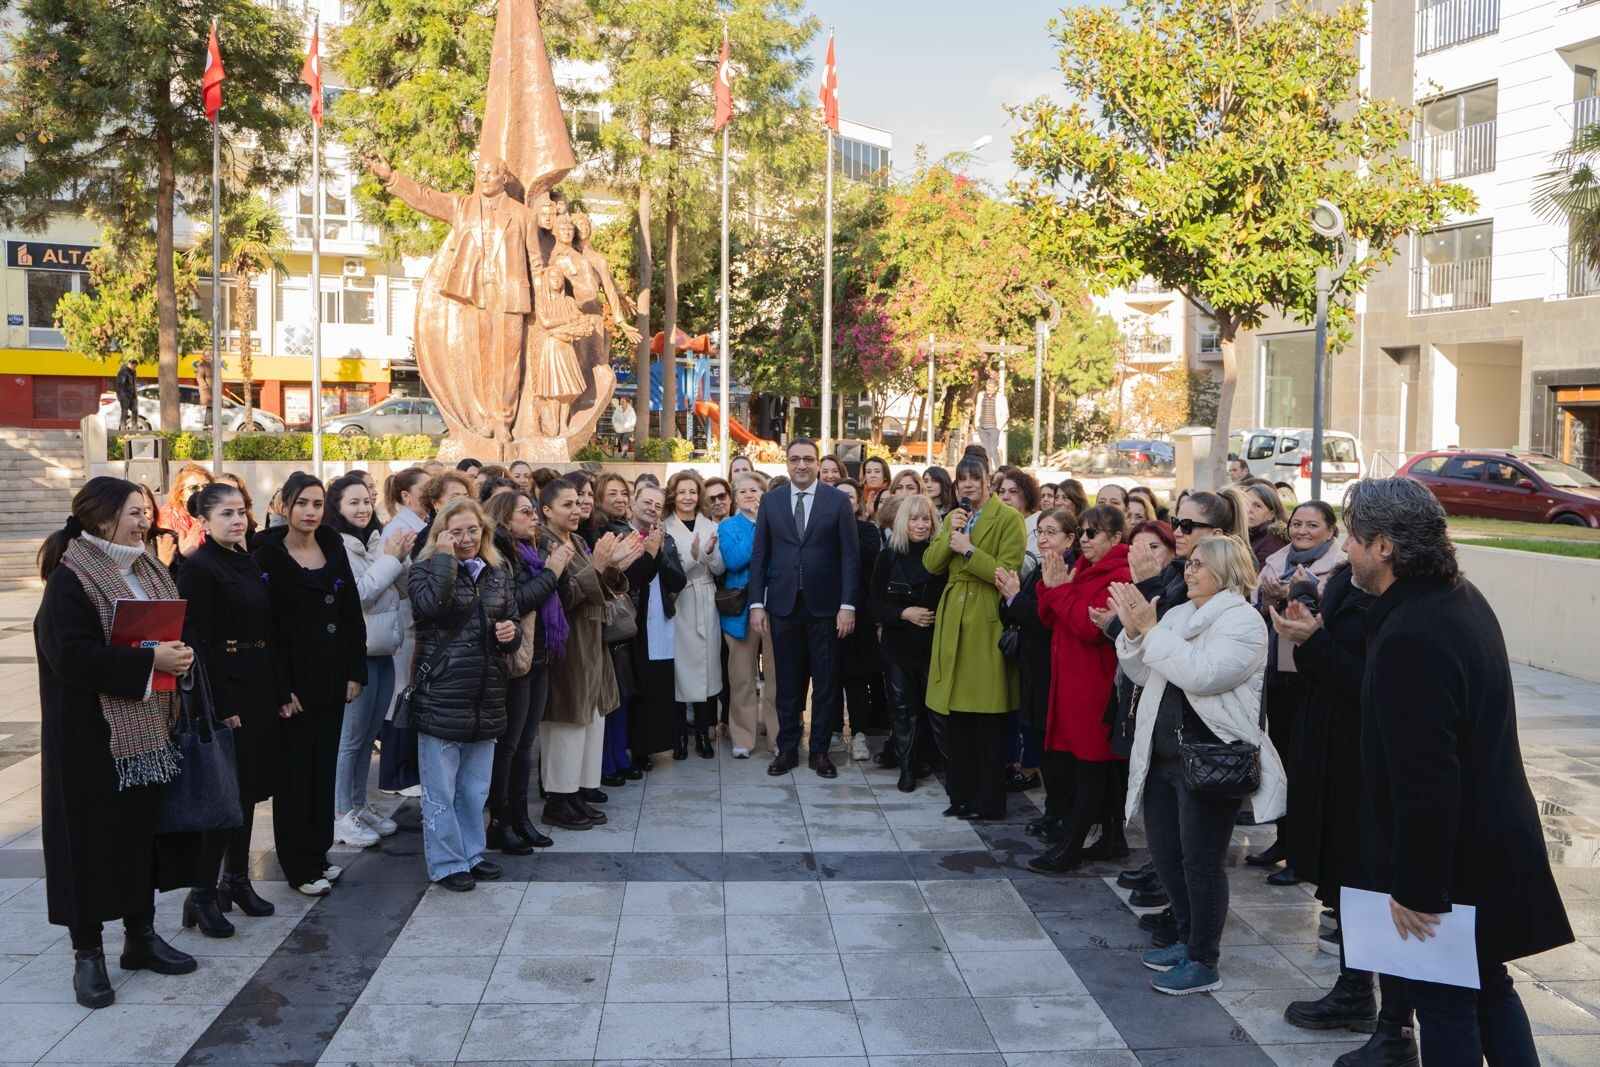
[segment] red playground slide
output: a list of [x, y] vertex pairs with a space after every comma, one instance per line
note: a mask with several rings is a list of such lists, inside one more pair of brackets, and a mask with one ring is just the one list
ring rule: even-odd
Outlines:
[[[741, 444], [762, 444], [775, 445], [775, 442], [767, 441], [758, 437], [736, 418], [730, 418], [728, 425], [730, 438]], [[716, 423], [721, 419], [719, 405], [713, 402], [699, 401], [694, 404], [694, 411], [696, 415]]]

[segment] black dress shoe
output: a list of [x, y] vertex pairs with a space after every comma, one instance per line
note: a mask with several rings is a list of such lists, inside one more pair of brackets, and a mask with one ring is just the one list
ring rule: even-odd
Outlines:
[[602, 785], [608, 788], [621, 788], [625, 786], [628, 780], [624, 773], [614, 775], [602, 775], [601, 780]]
[[1297, 875], [1292, 866], [1287, 865], [1281, 869], [1273, 872], [1265, 878], [1266, 883], [1273, 886], [1294, 886], [1304, 880]]
[[468, 872], [454, 872], [439, 880], [437, 884], [448, 890], [458, 892], [467, 892], [475, 889], [476, 882], [472, 874]]
[[1170, 903], [1170, 899], [1164, 889], [1157, 888], [1152, 890], [1136, 890], [1132, 892], [1129, 903], [1134, 907], [1143, 908], [1149, 908], [1164, 907]]
[[609, 796], [603, 790], [596, 788], [580, 788], [578, 792], [579, 798], [588, 804], [604, 804], [609, 800]]
[[1117, 880], [1117, 885], [1122, 888], [1134, 889], [1154, 878], [1155, 874], [1153, 863], [1147, 863], [1139, 867], [1124, 870], [1119, 873]]
[[527, 855], [533, 851], [533, 846], [517, 829], [512, 820], [503, 816], [492, 817], [486, 833], [486, 847], [492, 850], [514, 855]]
[[964, 803], [953, 803], [943, 810], [942, 814], [946, 817], [961, 818], [971, 818], [970, 812], [972, 811], [969, 805]]
[[1033, 858], [1027, 864], [1028, 869], [1040, 873], [1054, 874], [1067, 873], [1079, 867], [1083, 862], [1081, 852], [1067, 844], [1062, 844], [1039, 856]]
[[1023, 829], [1027, 835], [1037, 837], [1044, 837], [1048, 830], [1060, 824], [1060, 818], [1046, 815], [1028, 822]]
[[905, 766], [900, 768], [900, 773], [898, 777], [897, 788], [901, 793], [910, 793], [916, 790], [916, 779], [909, 766]]
[[76, 951], [73, 983], [76, 1001], [88, 1009], [97, 1009], [109, 1006], [114, 1002], [115, 995], [107, 973], [103, 949]]
[[1103, 835], [1095, 844], [1084, 849], [1083, 856], [1084, 860], [1098, 862], [1103, 861], [1120, 860], [1126, 858], [1131, 852], [1125, 840], [1119, 836], [1109, 838]]
[[497, 881], [503, 876], [503, 869], [496, 863], [486, 860], [482, 860], [471, 868], [471, 876], [477, 881]]
[[138, 928], [125, 928], [126, 937], [119, 965], [124, 970], [150, 970], [160, 974], [175, 975], [191, 973], [197, 969], [197, 963], [192, 956], [175, 949], [156, 934], [151, 924], [147, 922]]
[[1311, 1030], [1347, 1029], [1357, 1032], [1372, 1033], [1377, 1029], [1378, 1010], [1372, 975], [1342, 971], [1330, 991], [1317, 1000], [1291, 1002], [1284, 1011], [1285, 1021], [1299, 1028]]
[[587, 815], [573, 805], [572, 799], [566, 796], [552, 796], [545, 806], [542, 821], [549, 825], [572, 831], [590, 830], [594, 824]]
[[203, 935], [210, 938], [223, 939], [234, 936], [235, 928], [220, 912], [217, 889], [191, 889], [184, 902], [182, 910], [182, 926], [186, 929], [198, 927]]
[[814, 770], [819, 777], [826, 779], [836, 779], [838, 773], [828, 754], [824, 753], [815, 754], [810, 757], [808, 765], [810, 769]]
[[898, 757], [892, 745], [886, 745], [874, 758], [875, 765], [882, 769], [894, 769], [900, 766]]
[[1141, 917], [1141, 926], [1144, 919], [1154, 917], [1157, 921], [1150, 930], [1151, 946], [1157, 948], [1166, 948], [1176, 943], [1179, 938], [1178, 925], [1169, 908], [1162, 912], [1149, 916]]
[[1276, 842], [1260, 853], [1247, 855], [1245, 859], [1246, 864], [1253, 867], [1273, 867], [1286, 858], [1286, 851], [1281, 842]]
[[768, 766], [766, 773], [770, 776], [780, 776], [794, 770], [798, 764], [798, 757], [796, 752], [779, 752]]
[[1042, 783], [1038, 772], [1024, 773], [1019, 769], [1008, 773], [1006, 788], [1008, 792], [1023, 792], [1037, 787]]
[[696, 739], [696, 751], [701, 758], [714, 758], [716, 754], [715, 746], [706, 732], [697, 732]]
[[682, 761], [688, 759], [688, 737], [686, 728], [681, 728], [673, 745], [673, 759], [676, 761]]
[[248, 876], [224, 874], [219, 881], [218, 890], [218, 907], [223, 912], [229, 912], [233, 904], [237, 903], [241, 912], [249, 917], [262, 917], [274, 915], [275, 906], [257, 894]]
[[581, 790], [578, 796], [570, 798], [570, 807], [588, 817], [592, 825], [602, 825], [608, 823], [608, 818], [606, 814], [589, 803], [582, 795]]
[[1413, 1029], [1398, 1023], [1380, 1021], [1375, 1032], [1368, 1042], [1360, 1048], [1343, 1054], [1334, 1061], [1334, 1067], [1418, 1067], [1420, 1060]]
[[1162, 911], [1149, 913], [1142, 915], [1138, 918], [1138, 925], [1142, 930], [1153, 931], [1164, 925], [1170, 925], [1176, 928], [1176, 922], [1171, 908], [1169, 907]]
[[645, 769], [649, 769], [647, 759], [642, 767], [630, 767], [622, 772], [622, 777], [629, 781], [636, 781], [640, 780], [644, 777]]

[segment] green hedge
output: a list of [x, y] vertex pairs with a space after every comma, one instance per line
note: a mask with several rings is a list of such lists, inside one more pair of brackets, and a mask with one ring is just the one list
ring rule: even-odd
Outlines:
[[[437, 453], [436, 441], [426, 435], [344, 436], [323, 434], [323, 458], [332, 461], [377, 461], [433, 459]], [[224, 443], [224, 460], [299, 461], [312, 459], [312, 436], [307, 433], [239, 434]], [[168, 457], [175, 460], [201, 460], [211, 458], [211, 441], [209, 435], [186, 432], [165, 432], [160, 435], [169, 441]], [[108, 441], [108, 460], [126, 459], [123, 437], [114, 435]]]
[[687, 439], [679, 437], [665, 438], [653, 437], [645, 441], [638, 451], [638, 460], [642, 462], [678, 462], [690, 460], [694, 452], [694, 444]]

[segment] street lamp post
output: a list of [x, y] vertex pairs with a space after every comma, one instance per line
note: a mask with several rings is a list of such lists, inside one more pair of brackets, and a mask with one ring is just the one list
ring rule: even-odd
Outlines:
[[1050, 309], [1048, 316], [1042, 316], [1035, 321], [1036, 349], [1033, 407], [1033, 466], [1037, 469], [1041, 463], [1041, 424], [1042, 380], [1045, 351], [1051, 331], [1058, 325], [1061, 317], [1061, 306], [1059, 301], [1040, 285], [1035, 284], [1032, 288], [1032, 293], [1039, 302]]
[[1325, 419], [1325, 380], [1328, 304], [1334, 282], [1344, 275], [1352, 263], [1354, 254], [1345, 241], [1345, 220], [1339, 208], [1327, 199], [1319, 199], [1311, 212], [1311, 225], [1317, 233], [1336, 242], [1339, 249], [1337, 269], [1321, 266], [1316, 269], [1315, 341], [1314, 360], [1311, 494], [1312, 499], [1321, 499]]

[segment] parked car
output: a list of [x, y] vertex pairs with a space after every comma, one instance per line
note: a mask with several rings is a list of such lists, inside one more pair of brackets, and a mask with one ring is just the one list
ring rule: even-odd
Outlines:
[[373, 436], [385, 434], [426, 434], [434, 436], [444, 435], [446, 428], [435, 401], [430, 398], [397, 396], [388, 398], [364, 410], [330, 419], [325, 423], [325, 432], [351, 436]]
[[[1312, 451], [1313, 430], [1309, 428], [1257, 428], [1234, 431], [1229, 438], [1229, 453], [1244, 459], [1252, 476], [1293, 486], [1297, 500], [1311, 499]], [[1364, 474], [1364, 456], [1359, 440], [1347, 431], [1324, 430], [1321, 498], [1336, 503], [1341, 502], [1345, 489]]]
[[1401, 467], [1399, 474], [1421, 482], [1431, 490], [1448, 514], [1531, 522], [1600, 527], [1600, 480], [1573, 466], [1540, 453], [1485, 450], [1441, 450], [1415, 455]]
[[[250, 412], [250, 422], [244, 423], [246, 408], [225, 396], [223, 403], [223, 427], [225, 431], [256, 432], [283, 432], [286, 428], [282, 418], [256, 407]], [[180, 405], [180, 429], [197, 433], [210, 428], [208, 407], [201, 404], [197, 386], [180, 384], [178, 388]], [[142, 431], [148, 431], [160, 425], [160, 401], [158, 384], [151, 383], [138, 386], [135, 426]], [[121, 405], [114, 391], [107, 391], [100, 395], [98, 413], [108, 430], [115, 431], [121, 426]]]

